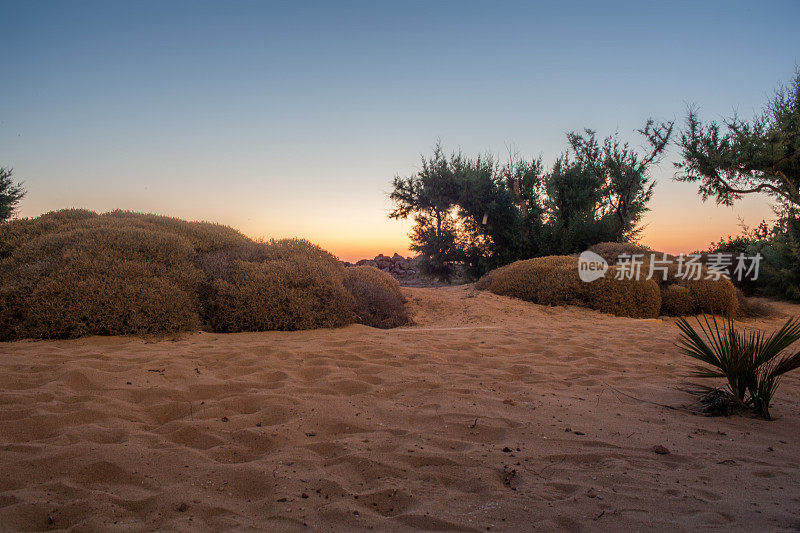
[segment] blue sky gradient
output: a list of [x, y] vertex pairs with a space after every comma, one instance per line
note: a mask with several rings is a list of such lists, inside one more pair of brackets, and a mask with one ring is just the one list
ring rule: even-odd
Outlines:
[[[747, 118], [757, 111], [780, 82], [789, 80], [800, 60], [800, 1], [764, 2], [497, 2], [349, 2], [336, 4], [305, 2], [0, 2], [0, 59], [4, 80], [0, 87], [0, 165], [12, 166], [29, 191], [20, 213], [31, 217], [61, 207], [84, 207], [100, 211], [122, 208], [228, 223], [255, 237], [302, 236], [319, 243], [346, 259], [406, 250], [408, 225], [386, 219], [391, 176], [411, 173], [438, 138], [448, 149], [505, 154], [510, 145], [529, 157], [541, 154], [549, 164], [566, 146], [565, 132], [590, 127], [605, 135], [616, 131], [638, 145], [634, 131], [648, 117], [683, 120], [687, 103], [696, 103], [706, 118], [719, 118], [735, 110]], [[674, 183], [671, 163], [678, 153], [673, 147], [656, 175], [659, 181], [643, 240], [666, 251], [689, 251], [736, 230], [738, 216], [752, 225], [771, 214], [764, 198], [753, 198], [729, 209], [701, 203], [694, 186]]]

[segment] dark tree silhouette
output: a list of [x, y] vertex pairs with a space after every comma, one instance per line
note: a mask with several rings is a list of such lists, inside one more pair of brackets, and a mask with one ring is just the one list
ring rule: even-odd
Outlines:
[[15, 213], [18, 205], [21, 200], [25, 195], [25, 191], [20, 183], [13, 182], [13, 169], [0, 166], [0, 223], [5, 221], [12, 217]]

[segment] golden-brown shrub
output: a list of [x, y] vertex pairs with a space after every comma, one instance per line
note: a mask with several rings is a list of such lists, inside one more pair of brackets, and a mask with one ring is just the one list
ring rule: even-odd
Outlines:
[[360, 266], [353, 266], [345, 268], [345, 282], [355, 279], [377, 285], [391, 293], [401, 302], [405, 302], [405, 298], [403, 294], [399, 283], [396, 278], [386, 272], [374, 267], [366, 265]]
[[344, 266], [332, 255], [305, 241], [293, 239], [262, 243], [252, 241], [231, 228], [203, 222], [189, 222], [162, 216], [117, 211], [101, 215], [85, 210], [66, 210], [0, 225], [0, 341], [24, 338], [65, 338], [90, 335], [173, 333], [205, 327], [221, 331], [334, 327], [354, 321], [353, 298], [343, 286]]
[[103, 224], [84, 225], [82, 221], [71, 229], [42, 234], [23, 244], [18, 244], [11, 255], [0, 263], [0, 339], [7, 340], [24, 337], [49, 338], [65, 338], [90, 335], [165, 333], [199, 328], [196, 295], [196, 287], [200, 273], [187, 262], [193, 251], [186, 241], [175, 235], [127, 227], [113, 221]]
[[479, 278], [475, 284], [475, 290], [490, 290], [491, 285], [494, 278], [497, 274], [502, 272], [510, 265], [506, 265], [490, 271], [485, 274], [480, 278]]
[[731, 318], [735, 318], [738, 304], [735, 288], [729, 280], [723, 278], [719, 280], [707, 280], [703, 279], [684, 282], [686, 287], [690, 290], [697, 312], [719, 315]]
[[648, 254], [650, 249], [643, 246], [631, 243], [603, 242], [590, 247], [589, 250], [597, 254], [607, 261], [610, 266], [616, 264], [619, 256], [625, 254], [629, 255], [640, 254]]
[[98, 217], [97, 213], [82, 209], [65, 209], [46, 213], [33, 219], [27, 218], [13, 220], [0, 224], [0, 259], [8, 257], [17, 246], [43, 234], [64, 229], [73, 223], [84, 220]]
[[253, 243], [253, 241], [231, 227], [209, 222], [187, 221], [176, 218], [152, 214], [146, 214], [120, 210], [115, 210], [100, 216], [122, 220], [132, 225], [146, 229], [162, 231], [186, 238], [197, 253], [211, 252], [228, 248], [243, 246]]
[[[702, 312], [734, 317], [738, 306], [734, 287], [730, 281], [723, 277], [715, 279], [707, 267], [699, 264], [697, 270], [684, 264], [683, 275], [679, 276], [678, 258], [667, 254], [666, 258], [668, 262], [666, 280], [658, 267], [662, 264], [655, 264], [653, 277], [659, 284], [662, 290], [662, 296], [666, 294], [665, 290], [670, 289], [667, 299], [666, 306], [660, 314], [668, 316], [685, 316]], [[650, 272], [650, 252], [645, 255], [642, 272], [646, 277]], [[691, 300], [691, 306], [686, 300], [686, 292], [672, 287], [679, 287], [688, 289]], [[660, 252], [653, 252], [656, 261], [662, 261], [664, 255]]]
[[616, 273], [615, 268], [610, 268], [605, 277], [589, 283], [583, 283], [584, 292], [581, 298], [585, 306], [594, 309], [611, 314], [635, 318], [653, 318], [658, 317], [661, 304], [661, 297], [658, 285], [655, 281], [643, 279], [638, 280], [620, 279], [615, 279]]
[[[588, 283], [580, 282], [577, 273], [578, 258], [571, 256], [553, 256], [515, 262], [490, 272], [476, 282], [476, 288], [548, 305], [570, 304], [588, 307], [623, 316], [648, 317], [661, 315], [682, 316], [702, 312], [735, 317], [738, 305], [736, 291], [728, 279], [707, 279], [710, 270], [701, 265], [699, 269], [699, 280], [687, 279], [678, 276], [679, 269], [676, 257], [652, 251], [640, 246], [623, 243], [602, 243], [589, 248], [611, 264], [604, 278]], [[613, 264], [619, 255], [624, 254], [642, 254], [639, 281], [621, 280], [614, 279], [619, 268]], [[653, 280], [646, 280], [651, 273], [651, 254], [655, 255], [655, 260], [667, 263], [653, 263]], [[667, 267], [666, 280], [661, 269], [662, 265]], [[657, 302], [662, 308], [655, 308]]]
[[404, 305], [405, 300], [397, 280], [389, 274], [371, 266], [354, 266], [345, 269], [344, 284], [354, 300], [354, 309], [359, 323], [369, 326], [387, 329], [407, 324], [410, 321]]
[[674, 284], [668, 285], [661, 288], [662, 304], [660, 314], [667, 316], [687, 316], [696, 314], [697, 312], [693, 297], [691, 292], [688, 288]]
[[543, 305], [575, 305], [592, 308], [616, 315], [645, 318], [657, 316], [660, 308], [660, 296], [657, 284], [651, 280], [615, 280], [616, 271], [613, 267], [606, 273], [606, 277], [589, 283], [582, 282], [578, 275], [578, 258], [571, 256], [550, 256], [516, 262], [497, 270], [482, 283], [495, 294], [512, 296]]
[[277, 330], [295, 330], [342, 326], [354, 322], [352, 298], [344, 287], [341, 272], [307, 260], [278, 259], [259, 263], [238, 261], [231, 280], [217, 279], [211, 282], [208, 294], [206, 318], [214, 331], [227, 332]]
[[581, 291], [581, 282], [578, 277], [577, 258], [566, 256], [550, 256], [514, 262], [494, 271], [488, 278], [488, 289], [495, 294], [513, 296], [524, 300], [547, 305], [580, 304], [578, 297]]

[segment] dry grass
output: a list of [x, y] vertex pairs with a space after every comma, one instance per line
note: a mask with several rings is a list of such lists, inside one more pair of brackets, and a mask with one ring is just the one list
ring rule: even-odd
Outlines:
[[737, 300], [738, 302], [737, 317], [742, 318], [765, 318], [777, 316], [778, 313], [772, 304], [765, 298], [747, 297], [740, 289], [736, 289]]
[[387, 273], [370, 266], [353, 266], [345, 269], [344, 283], [354, 300], [355, 311], [359, 323], [369, 326], [386, 329], [405, 325], [410, 321], [404, 306], [405, 299], [401, 291], [400, 286], [396, 279]]
[[247, 331], [271, 329], [302, 329], [339, 326], [356, 321], [355, 300], [344, 286], [344, 268], [335, 257], [307, 241], [292, 239], [264, 243], [254, 242], [232, 228], [215, 224], [185, 221], [161, 216], [118, 211], [101, 215], [85, 210], [56, 211], [34, 219], [22, 219], [0, 225], [0, 341], [27, 338], [70, 338], [88, 335], [161, 334], [205, 328], [216, 331]]

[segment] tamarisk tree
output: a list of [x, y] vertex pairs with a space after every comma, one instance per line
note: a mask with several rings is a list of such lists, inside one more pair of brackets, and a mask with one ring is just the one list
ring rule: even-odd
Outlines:
[[695, 106], [689, 108], [685, 128], [679, 141], [684, 161], [675, 164], [678, 170], [676, 180], [688, 182], [697, 182], [703, 199], [715, 197], [718, 204], [731, 205], [745, 194], [765, 193], [792, 210], [800, 208], [800, 71], [797, 71], [793, 80], [787, 85], [780, 87], [767, 103], [761, 113], [748, 122], [735, 116], [719, 123], [715, 121], [703, 123]]
[[649, 174], [651, 167], [658, 164], [670, 140], [674, 126], [674, 122], [658, 123], [650, 118], [642, 129], [637, 130], [647, 141], [648, 147], [644, 153], [639, 153], [626, 142], [622, 142], [617, 134], [605, 138], [601, 143], [597, 140], [595, 132], [587, 129], [583, 136], [573, 132], [567, 136], [573, 154], [579, 166], [590, 174], [599, 187], [599, 191], [604, 199], [602, 206], [605, 211], [603, 215], [610, 216], [614, 224], [611, 241], [619, 241], [634, 238], [637, 233], [637, 226], [648, 209], [647, 204], [651, 200], [656, 182]]
[[15, 213], [19, 202], [25, 195], [25, 191], [20, 183], [13, 182], [13, 170], [5, 167], [0, 167], [0, 223], [12, 217]]
[[415, 225], [411, 233], [411, 249], [420, 253], [424, 260], [423, 266], [429, 272], [445, 279], [449, 278], [449, 263], [458, 259], [456, 243], [457, 235], [456, 229], [457, 221], [453, 213], [459, 188], [456, 172], [460, 158], [457, 154], [449, 161], [440, 144], [436, 144], [431, 158], [422, 157], [421, 168], [416, 174], [408, 177], [396, 176], [393, 180], [393, 189], [389, 197], [396, 207], [388, 216], [394, 219], [406, 219], [414, 217]]

